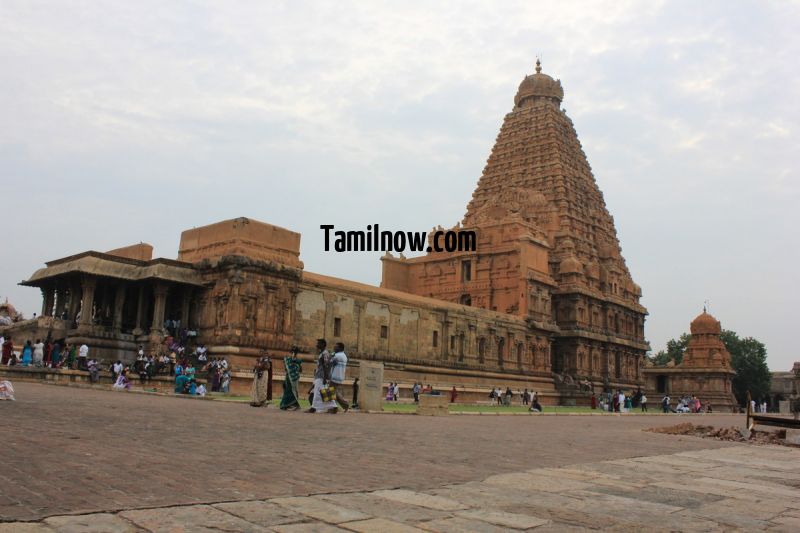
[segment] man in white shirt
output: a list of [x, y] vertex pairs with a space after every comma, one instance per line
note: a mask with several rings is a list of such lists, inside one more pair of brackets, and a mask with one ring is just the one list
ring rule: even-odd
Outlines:
[[330, 361], [331, 367], [330, 381], [332, 382], [336, 390], [335, 394], [336, 400], [346, 413], [349, 408], [349, 404], [341, 395], [346, 373], [347, 357], [344, 351], [344, 347], [343, 343], [339, 342], [334, 345], [334, 354]]
[[78, 368], [81, 370], [87, 370], [87, 361], [89, 350], [88, 346], [86, 344], [82, 344], [79, 349], [78, 356]]

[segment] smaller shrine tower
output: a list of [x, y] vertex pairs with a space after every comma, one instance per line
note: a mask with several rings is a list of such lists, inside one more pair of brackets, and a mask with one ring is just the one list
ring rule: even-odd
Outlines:
[[714, 410], [725, 412], [735, 411], [738, 406], [733, 390], [733, 378], [736, 373], [731, 366], [731, 356], [721, 338], [722, 327], [719, 321], [707, 312], [704, 308], [702, 313], [695, 318], [690, 325], [691, 338], [680, 365], [653, 366], [645, 369], [648, 391], [659, 396], [652, 399], [659, 401], [664, 394], [670, 395], [673, 402], [684, 396], [697, 396], [703, 404], [710, 404]]

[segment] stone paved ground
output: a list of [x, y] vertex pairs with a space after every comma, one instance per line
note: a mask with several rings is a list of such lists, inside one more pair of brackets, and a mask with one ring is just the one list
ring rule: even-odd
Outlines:
[[[138, 530], [317, 531], [487, 531], [536, 528], [536, 532], [586, 527], [626, 530], [663, 530], [799, 529], [800, 521], [800, 450], [780, 447], [757, 447], [643, 432], [642, 428], [676, 423], [677, 416], [596, 417], [458, 416], [435, 418], [395, 415], [310, 415], [225, 403], [18, 383], [18, 402], [0, 402], [5, 444], [0, 465], [0, 520], [46, 520], [27, 524], [0, 524], [0, 531], [134, 531]], [[728, 427], [742, 420], [728, 416], [706, 416], [702, 422]]]

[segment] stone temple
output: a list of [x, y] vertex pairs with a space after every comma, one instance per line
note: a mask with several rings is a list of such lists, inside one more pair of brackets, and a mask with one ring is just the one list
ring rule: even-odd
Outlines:
[[680, 364], [666, 366], [652, 366], [645, 369], [644, 373], [647, 384], [647, 390], [653, 391], [660, 395], [667, 394], [675, 398], [696, 395], [704, 402], [709, 402], [714, 410], [721, 411], [730, 411], [735, 409], [738, 405], [733, 392], [733, 379], [736, 373], [732, 368], [731, 357], [721, 337], [722, 330], [721, 323], [704, 309], [702, 313], [693, 320], [690, 325], [691, 336], [686, 351]]
[[643, 334], [646, 310], [639, 302], [641, 294], [624, 261], [614, 225], [572, 123], [560, 105], [565, 94], [560, 82], [545, 74], [537, 60], [536, 72], [522, 80], [463, 218], [456, 228], [475, 230], [478, 241], [474, 252], [434, 253], [415, 258], [383, 256], [380, 288], [305, 271], [299, 256], [301, 235], [244, 217], [182, 232], [177, 259], [152, 258], [152, 246], [140, 244], [103, 253], [88, 251], [49, 262], [22, 284], [42, 290], [43, 304], [40, 318], [11, 327], [15, 342], [38, 336], [90, 344], [101, 357], [130, 359], [141, 342], [157, 349], [163, 341], [165, 320], [177, 320], [194, 333], [193, 342], [205, 344], [213, 355], [225, 355], [236, 366], [248, 369], [261, 349], [280, 353], [297, 343], [311, 359], [316, 337], [344, 343], [355, 367], [361, 359], [385, 362], [385, 379], [409, 386], [415, 381], [459, 388], [461, 399], [483, 399], [489, 386], [536, 389], [544, 403], [585, 402], [591, 389], [644, 387], [643, 361], [648, 345]]

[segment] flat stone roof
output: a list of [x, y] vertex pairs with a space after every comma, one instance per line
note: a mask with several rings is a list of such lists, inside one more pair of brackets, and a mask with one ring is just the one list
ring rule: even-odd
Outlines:
[[46, 262], [46, 267], [38, 270], [27, 280], [19, 283], [25, 286], [41, 286], [45, 281], [58, 277], [74, 274], [86, 274], [132, 281], [139, 281], [149, 279], [156, 279], [199, 286], [203, 285], [201, 277], [191, 263], [162, 258], [143, 260], [129, 258], [93, 251], [87, 251], [82, 253]]

